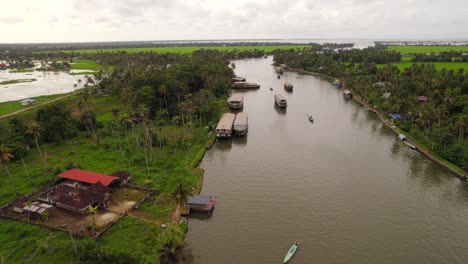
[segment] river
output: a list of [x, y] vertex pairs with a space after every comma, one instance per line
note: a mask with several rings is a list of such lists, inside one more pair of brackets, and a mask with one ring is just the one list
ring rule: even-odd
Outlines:
[[[357, 102], [344, 100], [341, 91], [320, 78], [287, 72], [278, 80], [269, 59], [255, 59], [236, 61], [236, 74], [261, 85], [260, 90], [246, 91], [244, 112], [249, 114], [249, 137], [217, 142], [204, 158], [200, 166], [205, 170], [202, 194], [216, 195], [216, 208], [211, 217], [201, 215], [190, 218], [187, 237], [195, 263], [280, 263], [295, 239], [301, 242], [300, 248], [290, 263], [464, 263], [468, 260], [468, 189], [459, 179], [405, 145], [371, 113], [365, 111]], [[273, 105], [275, 93], [284, 94], [289, 104], [286, 113], [278, 112]], [[283, 88], [284, 81], [294, 84], [294, 91], [288, 94]], [[313, 115], [315, 123], [311, 124], [307, 119], [306, 112]]]

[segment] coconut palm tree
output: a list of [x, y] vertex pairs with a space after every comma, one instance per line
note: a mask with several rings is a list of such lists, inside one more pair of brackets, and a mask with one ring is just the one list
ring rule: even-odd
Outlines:
[[178, 224], [174, 223], [170, 223], [160, 235], [160, 239], [162, 244], [161, 247], [161, 252], [162, 260], [168, 262], [170, 258], [175, 257], [177, 253], [188, 244], [184, 241], [184, 233]]
[[12, 182], [15, 193], [16, 195], [17, 193], [16, 183], [13, 177], [9, 171], [6, 165], [6, 163], [10, 161], [14, 156], [12, 153], [12, 152], [11, 148], [7, 147], [3, 144], [1, 144], [0, 147], [0, 164], [7, 174]]
[[36, 145], [37, 148], [43, 165], [43, 174], [45, 177], [45, 168], [46, 162], [45, 157], [42, 152], [38, 142], [38, 138], [39, 138], [41, 134], [44, 130], [42, 127], [42, 126], [35, 122], [34, 122], [30, 124], [26, 132], [26, 134], [31, 135], [34, 137]]
[[176, 201], [178, 206], [183, 205], [186, 203], [187, 203], [187, 198], [190, 194], [191, 196], [191, 190], [183, 180], [179, 180], [179, 181], [176, 185], [176, 187], [174, 191], [172, 193], [172, 198]]

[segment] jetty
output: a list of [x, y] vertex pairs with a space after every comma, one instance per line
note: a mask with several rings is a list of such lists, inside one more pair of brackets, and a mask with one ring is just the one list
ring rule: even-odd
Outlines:
[[233, 125], [235, 118], [235, 114], [229, 113], [225, 113], [221, 118], [216, 128], [216, 137], [219, 138], [230, 138], [232, 135], [232, 131]]
[[256, 89], [260, 88], [260, 85], [256, 83], [248, 82], [236, 82], [232, 84], [232, 89]]
[[235, 136], [243, 136], [247, 135], [248, 131], [248, 114], [243, 112], [237, 114], [235, 119], [233, 128]]
[[228, 103], [229, 108], [234, 110], [241, 109], [243, 108], [244, 98], [243, 94], [237, 93], [235, 93], [230, 96], [227, 101]]

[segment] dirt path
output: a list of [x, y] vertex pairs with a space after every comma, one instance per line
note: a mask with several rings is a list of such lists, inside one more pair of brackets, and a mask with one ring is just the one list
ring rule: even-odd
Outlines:
[[69, 97], [76, 94], [77, 93], [71, 93], [66, 95], [38, 104], [35, 104], [29, 107], [23, 108], [13, 112], [6, 114], [0, 116], [0, 119], [4, 119], [21, 113], [25, 112], [37, 107], [52, 103], [53, 102]]

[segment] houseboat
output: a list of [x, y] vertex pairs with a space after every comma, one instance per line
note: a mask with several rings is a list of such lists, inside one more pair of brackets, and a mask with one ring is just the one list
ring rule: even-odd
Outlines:
[[243, 103], [244, 97], [242, 94], [236, 93], [230, 96], [227, 101], [230, 109], [236, 110], [237, 109], [242, 109], [243, 107]]
[[342, 87], [342, 85], [339, 79], [335, 79], [332, 84], [336, 87]]
[[256, 83], [248, 82], [236, 82], [232, 84], [232, 88], [235, 89], [256, 89], [260, 88], [260, 85]]
[[192, 211], [207, 212], [211, 212], [214, 210], [215, 206], [215, 201], [213, 196], [207, 195], [195, 195], [193, 196], [188, 196], [187, 199], [187, 204], [185, 209], [185, 213], [188, 214]]
[[293, 91], [293, 85], [289, 83], [285, 83], [284, 85], [284, 89], [288, 91]]
[[275, 101], [275, 105], [280, 108], [286, 108], [287, 106], [287, 101], [282, 95], [276, 94], [274, 97]]
[[233, 83], [238, 82], [245, 82], [246, 80], [246, 78], [240, 77], [233, 77], [232, 80]]
[[276, 73], [281, 74], [283, 73], [283, 68], [279, 67], [275, 67], [275, 69]]
[[346, 90], [345, 91], [344, 89], [343, 94], [346, 100], [347, 99], [351, 99], [353, 96], [351, 92], [352, 91]]
[[242, 112], [237, 114], [235, 119], [233, 128], [235, 136], [242, 136], [247, 135], [248, 131], [248, 117], [247, 113]]
[[219, 138], [230, 138], [232, 135], [232, 131], [233, 125], [235, 118], [235, 114], [229, 113], [224, 113], [216, 128], [216, 136]]

